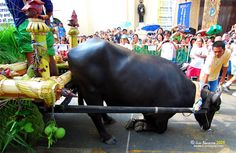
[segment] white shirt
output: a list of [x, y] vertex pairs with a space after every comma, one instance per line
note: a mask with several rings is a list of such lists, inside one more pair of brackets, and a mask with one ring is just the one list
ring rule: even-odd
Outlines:
[[118, 44], [123, 47], [128, 48], [130, 50], [134, 49], [131, 47], [133, 46], [127, 43], [125, 44], [120, 44], [122, 43]]
[[176, 50], [173, 44], [169, 42], [165, 42], [167, 43], [162, 44], [161, 51], [161, 57], [167, 59], [171, 61], [174, 59], [172, 58], [176, 58]]
[[58, 47], [58, 51], [67, 51], [69, 49], [69, 45], [67, 44], [59, 44]]
[[196, 46], [195, 46], [191, 49], [190, 56], [191, 56], [195, 57], [191, 59], [190, 66], [194, 67], [195, 68], [201, 69], [203, 66], [205, 59], [206, 58], [202, 58], [198, 56], [195, 55], [203, 55], [207, 56], [208, 52], [207, 48], [203, 47], [200, 48]]
[[58, 53], [59, 44], [54, 44], [54, 47], [53, 45], [55, 52], [55, 54], [59, 54]]

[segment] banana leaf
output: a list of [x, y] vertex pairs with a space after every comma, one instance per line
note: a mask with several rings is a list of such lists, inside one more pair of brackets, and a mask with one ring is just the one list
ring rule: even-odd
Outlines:
[[15, 27], [9, 24], [5, 24], [7, 25], [0, 25], [0, 64], [9, 64], [18, 62], [25, 61], [26, 58], [25, 55], [19, 52], [17, 42], [14, 35]]

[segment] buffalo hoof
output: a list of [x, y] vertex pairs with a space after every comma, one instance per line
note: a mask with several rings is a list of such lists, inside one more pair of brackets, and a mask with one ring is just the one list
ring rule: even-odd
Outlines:
[[146, 122], [145, 122], [140, 121], [136, 122], [134, 126], [134, 130], [137, 132], [146, 131], [147, 130], [147, 126], [148, 126]]
[[115, 137], [112, 136], [110, 139], [106, 140], [102, 138], [102, 142], [106, 143], [104, 144], [112, 145], [116, 144], [117, 141]]
[[136, 122], [136, 120], [132, 118], [133, 119], [131, 119], [126, 123], [125, 128], [128, 129], [134, 129], [134, 126]]

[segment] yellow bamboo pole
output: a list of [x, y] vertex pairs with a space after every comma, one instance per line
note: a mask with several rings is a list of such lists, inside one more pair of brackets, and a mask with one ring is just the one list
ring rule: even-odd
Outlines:
[[7, 64], [0, 64], [0, 70], [10, 69], [11, 73], [10, 71], [10, 77], [19, 76], [20, 76], [26, 73], [27, 69], [27, 63], [25, 62], [17, 62], [19, 63]]
[[10, 97], [25, 98], [29, 98], [45, 100], [44, 101], [47, 107], [52, 106], [53, 106], [55, 101], [56, 101], [57, 92], [61, 89], [59, 89], [59, 84], [55, 81], [51, 79], [45, 80], [41, 79], [43, 78], [36, 80], [18, 80], [8, 79], [5, 77], [1, 75], [0, 76], [0, 97]]
[[78, 36], [79, 32], [77, 28], [76, 27], [72, 27], [70, 28], [68, 33], [69, 37], [70, 48], [73, 48], [77, 46], [78, 44]]
[[17, 62], [19, 63], [7, 64], [0, 64], [0, 68], [5, 69], [9, 68], [10, 69], [13, 71], [20, 71], [28, 69], [27, 68], [27, 63], [25, 62]]
[[[77, 46], [78, 44], [78, 38], [79, 30], [77, 28], [78, 25], [77, 20], [77, 16], [74, 10], [72, 14], [72, 19], [70, 21], [70, 28], [68, 33], [69, 37], [69, 40], [70, 48], [73, 48]], [[71, 80], [71, 73], [72, 72], [68, 71], [67, 72], [58, 77], [57, 76], [54, 80], [60, 85], [60, 88], [61, 90], [64, 86], [65, 85]], [[68, 62], [64, 63], [63, 62], [63, 67], [68, 67]]]
[[[32, 44], [33, 50], [35, 55], [33, 61], [34, 67], [42, 78], [29, 78], [26, 80], [24, 80], [24, 76], [22, 77], [16, 77], [13, 79], [8, 79], [4, 76], [0, 74], [0, 97], [8, 97], [27, 98], [40, 99], [44, 100], [46, 106], [53, 106], [60, 93], [61, 86], [56, 82], [62, 83], [67, 82], [66, 79], [70, 79], [70, 74], [69, 76], [65, 75], [59, 77], [59, 82], [58, 79], [54, 80], [50, 77], [49, 60], [49, 56], [47, 52], [46, 35], [49, 31], [49, 28], [42, 19], [47, 19], [49, 15], [42, 16], [40, 13], [42, 12], [44, 3], [40, 1], [27, 1], [25, 6], [22, 9], [26, 14], [29, 18], [29, 23], [26, 30], [31, 33]], [[28, 76], [28, 71], [27, 74]]]
[[71, 20], [70, 18], [68, 26], [69, 24], [70, 28], [70, 29], [68, 33], [69, 35], [70, 48], [73, 48], [77, 46], [78, 44], [78, 38], [79, 30], [76, 28], [79, 26], [76, 12], [75, 11], [74, 9], [71, 16]]
[[[44, 23], [44, 20], [35, 18], [29, 18], [29, 23], [27, 29], [31, 34], [32, 41], [34, 42], [33, 47], [37, 53], [35, 54], [39, 54], [37, 56], [39, 59], [39, 66], [37, 67], [39, 71], [39, 72], [44, 79], [49, 79], [50, 77], [49, 61], [49, 57], [47, 51], [46, 37], [46, 33], [50, 30], [48, 26]], [[34, 62], [36, 62], [35, 60]]]

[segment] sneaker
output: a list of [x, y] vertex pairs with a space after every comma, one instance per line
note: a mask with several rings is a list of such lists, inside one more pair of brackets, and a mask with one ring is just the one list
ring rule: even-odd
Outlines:
[[236, 91], [232, 93], [232, 96], [235, 96], [236, 98]]
[[228, 94], [230, 91], [230, 89], [228, 85], [227, 87], [224, 83], [222, 86], [223, 91], [227, 92]]

